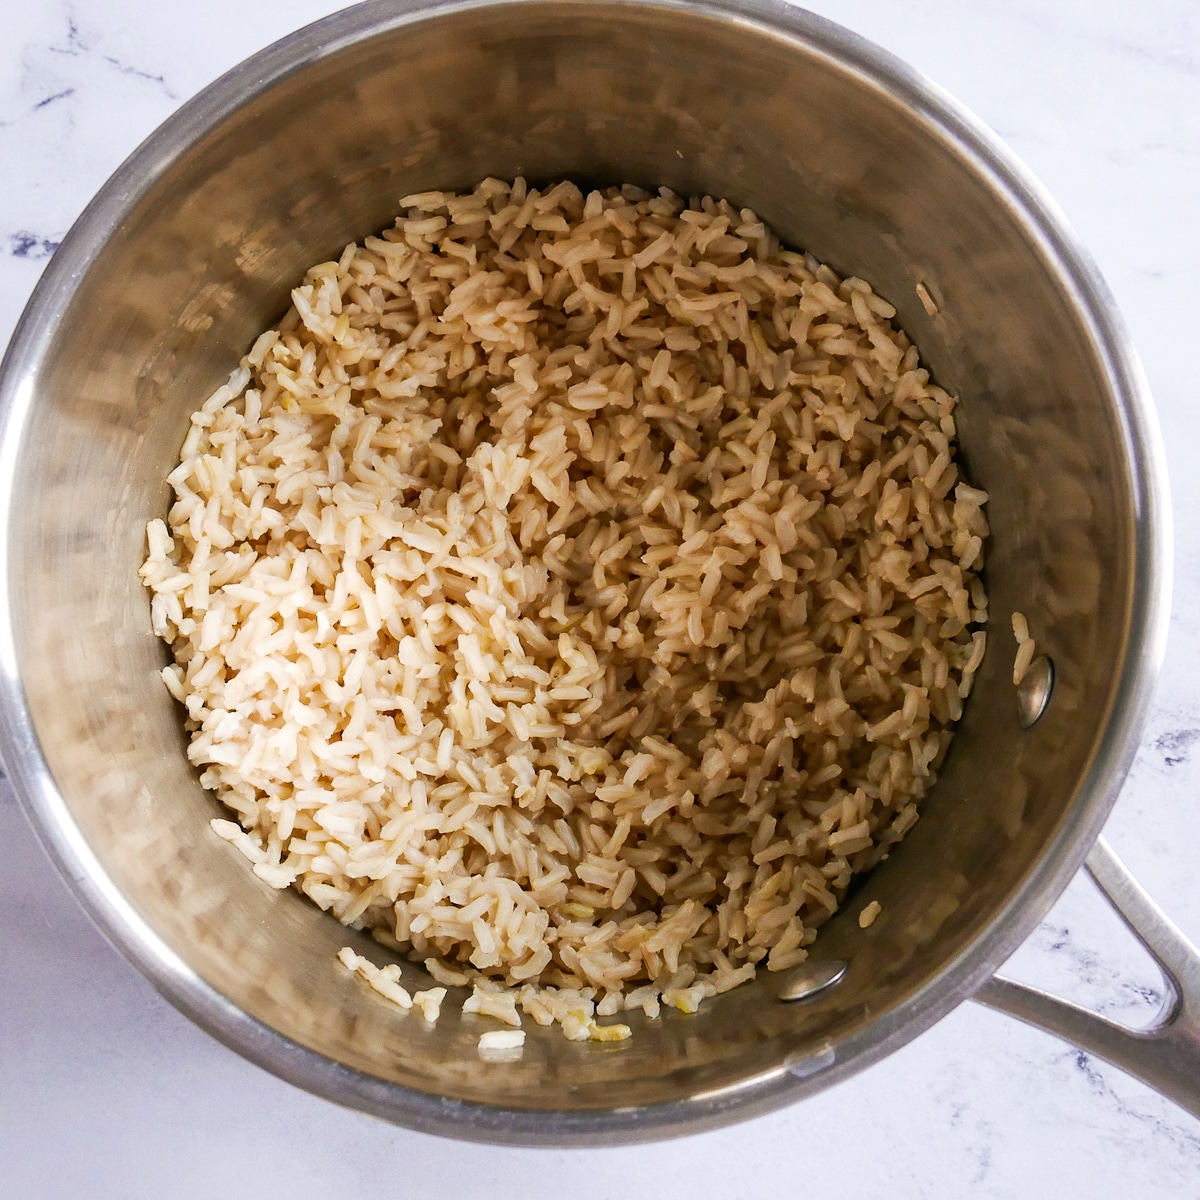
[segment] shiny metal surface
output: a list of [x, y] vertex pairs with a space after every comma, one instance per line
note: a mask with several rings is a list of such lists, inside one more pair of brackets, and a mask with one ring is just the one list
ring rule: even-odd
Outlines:
[[[1134, 750], [1164, 640], [1169, 596], [1169, 532], [1163, 468], [1146, 384], [1108, 294], [1051, 203], [992, 135], [923, 78], [835, 25], [772, 0], [688, 4], [593, 0], [418, 4], [380, 0], [339, 13], [262, 52], [189, 102], [118, 171], [61, 244], [22, 320], [0, 372], [0, 730], [7, 767], [46, 845], [99, 925], [169, 1000], [246, 1057], [321, 1095], [419, 1129], [476, 1139], [556, 1145], [661, 1138], [760, 1113], [822, 1089], [902, 1045], [976, 990], [1023, 939], [1082, 862], [1115, 798]], [[988, 573], [995, 630], [1020, 608], [1057, 666], [1054, 702], [1032, 730], [1020, 730], [1006, 655], [988, 655], [941, 779], [912, 835], [862, 884], [855, 901], [880, 900], [887, 918], [862, 931], [849, 910], [823, 930], [820, 955], [850, 963], [842, 981], [800, 1005], [780, 1004], [771, 978], [717, 998], [696, 1015], [637, 1022], [627, 1046], [578, 1045], [534, 1026], [518, 1062], [483, 1063], [474, 1051], [480, 1025], [449, 1002], [436, 1028], [402, 1017], [333, 970], [333, 953], [348, 940], [384, 957], [297, 895], [269, 890], [206, 827], [217, 808], [185, 761], [179, 715], [155, 674], [164, 660], [137, 577], [145, 520], [166, 510], [165, 480], [192, 410], [287, 303], [288, 288], [306, 267], [388, 222], [402, 194], [516, 175], [634, 182], [723, 195], [759, 211], [788, 241], [872, 282], [893, 303], [943, 385], [962, 394], [959, 430], [971, 477], [992, 494]], [[931, 317], [914, 290], [921, 280], [938, 300]]]
[[835, 959], [831, 960], [810, 960], [789, 975], [778, 989], [778, 998], [786, 1003], [806, 1000], [840, 981], [844, 976], [849, 966], [846, 960]]
[[1124, 922], [1160, 965], [1166, 986], [1166, 998], [1154, 1021], [1147, 1028], [1131, 1029], [1034, 988], [997, 976], [985, 984], [975, 998], [981, 1002], [1056, 1035], [1126, 1071], [1167, 1096], [1195, 1116], [1200, 1117], [1200, 953], [1145, 892], [1102, 837], [1087, 857], [1086, 869]]
[[1042, 717], [1051, 699], [1054, 683], [1054, 671], [1052, 662], [1047, 656], [1043, 655], [1034, 659], [1021, 681], [1016, 687], [1018, 719], [1022, 729], [1029, 729]]

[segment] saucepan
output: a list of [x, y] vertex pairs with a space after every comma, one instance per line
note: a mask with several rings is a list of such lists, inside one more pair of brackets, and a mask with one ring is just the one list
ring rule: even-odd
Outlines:
[[[61, 244], [20, 323], [0, 375], [0, 696], [4, 761], [45, 846], [102, 930], [175, 1006], [245, 1057], [312, 1092], [413, 1128], [469, 1139], [555, 1145], [651, 1139], [719, 1125], [811, 1096], [905, 1044], [969, 996], [1011, 1013], [1119, 1065], [1200, 1115], [1200, 957], [1097, 839], [1135, 750], [1165, 638], [1169, 603], [1169, 504], [1154, 414], [1135, 354], [1104, 284], [1046, 194], [982, 124], [907, 66], [829, 22], [774, 0], [375, 0], [334, 15], [261, 52], [188, 102], [119, 169]], [[138, 577], [147, 519], [161, 514], [189, 415], [287, 306], [289, 290], [307, 267], [390, 223], [402, 195], [514, 177], [624, 183], [724, 196], [759, 213], [787, 242], [869, 282], [896, 307], [940, 384], [958, 395], [964, 470], [991, 495], [986, 577], [993, 621], [988, 652], [937, 785], [909, 837], [849, 895], [796, 977], [761, 976], [689, 1014], [635, 1021], [626, 1045], [576, 1044], [537, 1026], [513, 1061], [481, 1060], [476, 1022], [450, 1003], [436, 1026], [406, 1018], [334, 970], [335, 952], [348, 941], [381, 962], [382, 949], [294, 893], [269, 889], [208, 828], [219, 808], [187, 762], [180, 714], [157, 675], [164, 661]], [[1086, 860], [1088, 869], [1165, 969], [1168, 1001], [1152, 1028], [1135, 1032], [994, 975]], [[1019, 687], [1013, 685], [1012, 612], [1026, 615], [1040, 657]], [[864, 930], [857, 915], [876, 900], [883, 914]]]

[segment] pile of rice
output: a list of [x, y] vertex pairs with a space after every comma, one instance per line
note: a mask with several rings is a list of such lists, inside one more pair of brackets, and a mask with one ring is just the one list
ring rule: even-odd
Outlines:
[[218, 822], [274, 887], [296, 886], [321, 907], [427, 965], [439, 984], [475, 983], [474, 1010], [562, 1023], [569, 1036], [603, 1036], [594, 1016], [667, 1002], [686, 1010], [766, 969], [797, 966], [855, 874], [874, 865], [915, 822], [985, 650], [984, 494], [961, 481], [955, 462], [954, 398], [933, 384], [883, 298], [780, 243], [751, 210], [626, 187], [583, 195], [571, 182], [539, 190], [489, 179], [469, 194], [409, 195], [396, 227], [310, 269], [281, 325], [261, 336], [228, 382], [196, 413], [170, 484], [176, 497], [166, 521], [151, 521], [143, 578], [152, 592], [153, 629], [174, 651], [163, 679], [187, 712], [191, 759], [239, 824]]

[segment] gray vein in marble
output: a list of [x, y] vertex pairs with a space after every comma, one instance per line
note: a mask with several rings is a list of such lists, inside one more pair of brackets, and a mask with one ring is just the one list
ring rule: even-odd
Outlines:
[[1189, 761], [1191, 747], [1200, 737], [1200, 730], [1192, 728], [1185, 728], [1166, 732], [1155, 739], [1154, 746], [1161, 754], [1163, 764], [1170, 768]]
[[1092, 951], [1076, 942], [1067, 926], [1044, 920], [1029, 940], [1035, 948], [1055, 955], [1077, 981], [1087, 987], [1100, 990], [1101, 994], [1092, 1006], [1100, 1014], [1109, 1016], [1141, 1010], [1151, 1016], [1159, 1011], [1165, 999], [1163, 988], [1144, 985], [1125, 977], [1121, 969], [1105, 961]]
[[76, 89], [70, 86], [35, 103], [31, 111], [36, 111], [44, 108], [60, 100], [65, 99], [75, 94]]
[[28, 46], [23, 57], [23, 76], [16, 88], [16, 103], [25, 102], [25, 106], [15, 113], [0, 120], [0, 128], [11, 127], [31, 115], [74, 99], [78, 102], [83, 81], [76, 78], [77, 73], [72, 67], [65, 72], [54, 64], [73, 61], [78, 63], [93, 62], [126, 77], [152, 85], [171, 101], [178, 101], [179, 97], [162, 75], [146, 69], [108, 51], [100, 35], [89, 31], [77, 18], [74, 4], [69, 2], [62, 6], [67, 35], [59, 41]]
[[66, 44], [48, 46], [51, 53], [72, 57], [86, 57], [93, 56], [112, 67], [122, 74], [147, 81], [156, 84], [169, 99], [177, 100], [178, 96], [167, 83], [163, 76], [132, 65], [115, 56], [100, 51], [98, 36], [84, 32], [76, 14], [76, 6], [69, 2], [64, 5], [67, 28]]
[[[947, 1123], [951, 1128], [962, 1129], [967, 1136], [967, 1152], [974, 1160], [975, 1171], [969, 1182], [973, 1186], [985, 1182], [990, 1171], [992, 1163], [992, 1153], [991, 1144], [995, 1138], [996, 1131], [991, 1122], [973, 1113], [971, 1107], [965, 1103], [952, 1103]], [[971, 1131], [965, 1129], [965, 1117], [969, 1114], [974, 1116], [973, 1128], [976, 1136], [972, 1136]]]
[[7, 251], [10, 257], [33, 260], [44, 260], [49, 258], [60, 245], [61, 236], [46, 236], [23, 230], [7, 235]]
[[1157, 1135], [1166, 1139], [1178, 1150], [1200, 1158], [1200, 1137], [1174, 1122], [1166, 1120], [1127, 1103], [1112, 1087], [1108, 1081], [1106, 1072], [1113, 1069], [1083, 1050], [1070, 1049], [1055, 1057], [1056, 1062], [1071, 1062], [1091, 1092], [1101, 1098], [1122, 1117], [1137, 1122]]

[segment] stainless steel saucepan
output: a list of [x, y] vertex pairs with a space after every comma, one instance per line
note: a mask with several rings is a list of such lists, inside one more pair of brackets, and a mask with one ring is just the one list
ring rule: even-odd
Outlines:
[[[553, 1145], [651, 1139], [717, 1125], [804, 1098], [882, 1058], [970, 996], [1052, 1031], [1125, 1068], [1200, 1115], [1200, 958], [1096, 838], [1131, 762], [1164, 642], [1169, 602], [1169, 507], [1155, 421], [1140, 368], [1106, 289], [1051, 202], [991, 133], [925, 79], [843, 29], [774, 0], [530, 0], [412, 3], [378, 0], [332, 16], [265, 50], [188, 102], [121, 167], [63, 241], [24, 316], [0, 372], [0, 692], [4, 761], [48, 849], [101, 929], [174, 1005], [246, 1057], [312, 1092], [417, 1129], [481, 1140]], [[848, 963], [840, 981], [796, 1002], [805, 981], [768, 976], [711, 1002], [698, 1015], [637, 1022], [623, 1047], [569, 1043], [556, 1030], [533, 1027], [517, 1062], [482, 1062], [475, 1021], [452, 1006], [432, 1029], [345, 982], [332, 963], [348, 936], [381, 953], [297, 894], [271, 891], [207, 827], [218, 808], [186, 761], [180, 715], [156, 675], [164, 660], [137, 576], [147, 519], [167, 509], [166, 481], [192, 411], [287, 304], [289, 288], [307, 266], [388, 223], [405, 193], [518, 175], [651, 185], [724, 196], [756, 210], [791, 243], [870, 281], [892, 302], [942, 384], [961, 395], [960, 436], [970, 476], [989, 491], [991, 646], [940, 780], [911, 836], [860, 887], [814, 945], [813, 963]], [[1170, 999], [1155, 1028], [1133, 1034], [1059, 1000], [993, 977], [1085, 860], [1094, 876], [1170, 977]], [[1014, 689], [1009, 615], [1021, 610], [1053, 667]], [[865, 931], [856, 917], [874, 899], [883, 915]]]

